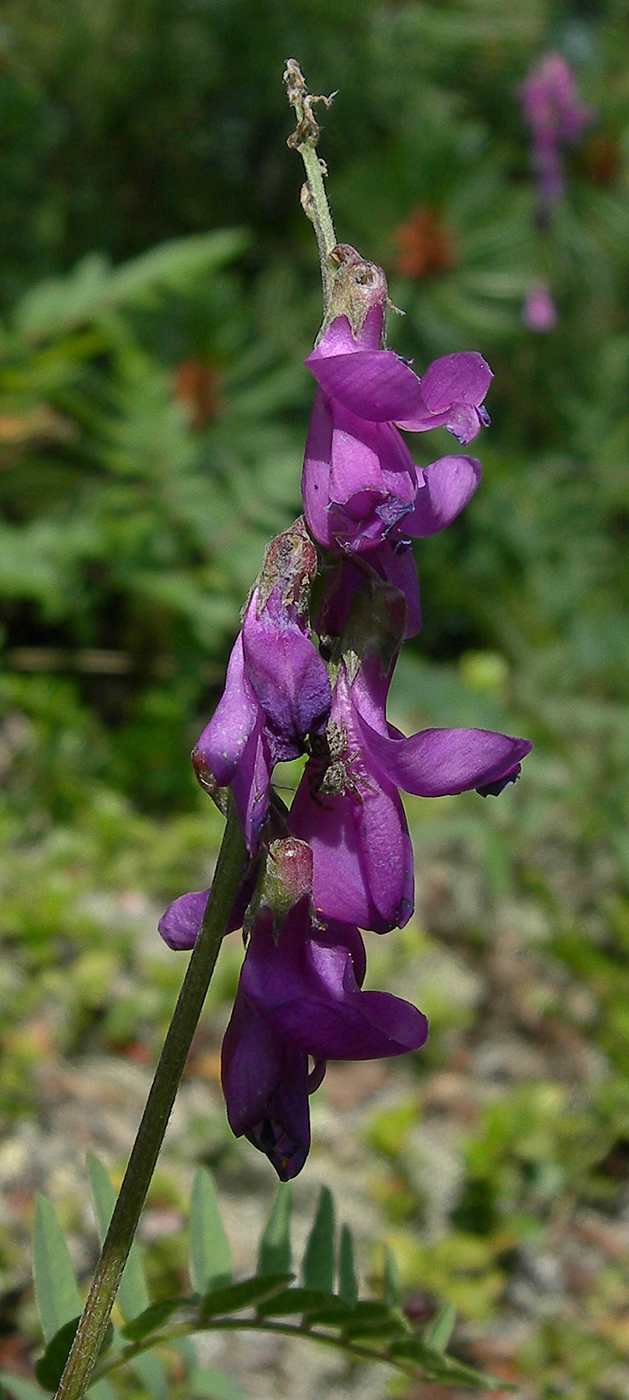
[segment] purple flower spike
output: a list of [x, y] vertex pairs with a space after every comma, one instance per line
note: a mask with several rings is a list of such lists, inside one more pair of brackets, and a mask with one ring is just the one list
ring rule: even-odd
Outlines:
[[[364, 947], [358, 929], [329, 922], [322, 927], [312, 922], [307, 898], [293, 909], [276, 940], [268, 911], [261, 911], [254, 922], [243, 966], [234, 1011], [223, 1042], [222, 1077], [230, 1124], [236, 1134], [243, 1134], [268, 1155], [282, 1180], [296, 1175], [302, 1168], [310, 1143], [308, 1095], [321, 1082], [326, 1059], [363, 1059], [388, 1057], [419, 1048], [427, 1038], [427, 1019], [409, 1003], [387, 993], [360, 990], [365, 971]], [[308, 1056], [316, 1063], [308, 1077]]]
[[398, 789], [430, 798], [477, 788], [483, 795], [498, 792], [518, 776], [521, 761], [530, 750], [530, 741], [479, 729], [427, 729], [407, 739], [386, 723], [385, 706], [388, 680], [373, 659], [365, 660], [352, 681], [344, 664], [339, 669], [333, 704], [326, 731], [327, 751], [315, 754], [307, 765], [291, 809], [291, 829], [313, 847], [313, 901], [316, 910], [324, 916], [382, 932], [407, 922], [413, 908], [413, 867], [410, 840]]

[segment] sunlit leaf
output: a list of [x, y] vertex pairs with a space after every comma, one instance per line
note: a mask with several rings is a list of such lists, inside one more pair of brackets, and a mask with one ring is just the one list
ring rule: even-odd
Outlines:
[[445, 1351], [450, 1341], [456, 1320], [456, 1311], [450, 1303], [446, 1303], [439, 1311], [434, 1319], [424, 1333], [422, 1339], [426, 1345], [438, 1351]]
[[205, 1319], [239, 1311], [279, 1292], [292, 1280], [292, 1275], [285, 1273], [272, 1275], [258, 1275], [227, 1287], [211, 1290], [202, 1300], [200, 1307], [201, 1316]]
[[334, 1203], [329, 1187], [323, 1186], [321, 1191], [314, 1221], [308, 1239], [302, 1265], [302, 1280], [305, 1287], [317, 1288], [331, 1293], [334, 1285]]
[[290, 1225], [292, 1192], [290, 1183], [280, 1183], [276, 1191], [271, 1208], [259, 1245], [257, 1273], [268, 1275], [290, 1270], [291, 1262]]
[[355, 1266], [353, 1238], [350, 1228], [345, 1223], [341, 1231], [339, 1247], [338, 1278], [338, 1289], [340, 1297], [349, 1304], [355, 1303], [358, 1297], [358, 1289]]
[[185, 1298], [171, 1298], [159, 1301], [151, 1305], [133, 1320], [125, 1324], [121, 1331], [123, 1337], [132, 1341], [138, 1341], [156, 1331], [179, 1309], [185, 1306], [190, 1301]]
[[213, 1177], [206, 1168], [200, 1167], [195, 1174], [191, 1195], [189, 1229], [189, 1273], [193, 1288], [202, 1295], [206, 1294], [211, 1285], [219, 1279], [225, 1282], [231, 1278], [231, 1259], [229, 1245], [219, 1211]]
[[66, 1323], [80, 1314], [82, 1305], [68, 1248], [52, 1205], [45, 1197], [37, 1195], [33, 1236], [33, 1265], [36, 1299], [45, 1340], [49, 1342]]

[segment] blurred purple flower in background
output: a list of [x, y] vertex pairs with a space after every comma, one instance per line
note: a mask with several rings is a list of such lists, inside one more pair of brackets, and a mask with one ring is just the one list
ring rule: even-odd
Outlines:
[[534, 282], [528, 289], [525, 296], [522, 311], [522, 318], [525, 325], [530, 329], [537, 332], [546, 332], [554, 328], [557, 318], [556, 308], [547, 284], [543, 282]]
[[532, 143], [531, 158], [537, 181], [538, 206], [537, 217], [540, 224], [548, 223], [553, 210], [563, 193], [564, 179], [561, 147], [575, 143], [583, 131], [595, 118], [594, 108], [579, 101], [572, 69], [559, 53], [547, 52], [532, 66], [520, 90], [520, 97], [523, 113], [531, 131]]

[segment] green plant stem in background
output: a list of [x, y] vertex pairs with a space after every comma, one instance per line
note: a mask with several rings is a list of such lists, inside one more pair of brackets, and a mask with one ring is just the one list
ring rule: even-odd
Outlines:
[[313, 96], [308, 93], [301, 69], [295, 59], [287, 59], [284, 76], [288, 99], [296, 114], [297, 124], [295, 131], [288, 139], [288, 144], [300, 152], [306, 172], [308, 199], [303, 200], [305, 211], [312, 220], [316, 234], [320, 259], [324, 308], [324, 321], [330, 309], [335, 267], [329, 255], [336, 244], [336, 237], [323, 179], [325, 168], [316, 152], [319, 130], [312, 108], [313, 102], [322, 102], [328, 107], [333, 97]]
[[230, 796], [227, 820], [213, 881], [202, 924], [163, 1046], [142, 1119], [79, 1325], [56, 1395], [56, 1400], [81, 1400], [103, 1341], [123, 1269], [129, 1253], [196, 1028], [216, 962], [240, 879], [246, 852], [243, 838]]

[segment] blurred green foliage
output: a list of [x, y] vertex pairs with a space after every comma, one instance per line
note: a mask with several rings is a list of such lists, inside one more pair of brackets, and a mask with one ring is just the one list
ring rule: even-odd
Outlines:
[[[53, 1045], [67, 1054], [155, 1051], [180, 978], [179, 966], [152, 949], [153, 924], [166, 899], [207, 880], [220, 826], [190, 777], [186, 756], [219, 691], [228, 647], [267, 540], [299, 510], [299, 472], [312, 386], [302, 365], [321, 316], [316, 247], [299, 205], [300, 162], [284, 145], [291, 123], [280, 80], [285, 57], [297, 56], [313, 91], [339, 90], [321, 139], [338, 236], [384, 264], [399, 317], [390, 315], [389, 340], [420, 369], [437, 353], [476, 348], [492, 363], [491, 428], [479, 440], [485, 480], [461, 520], [416, 551], [423, 593], [424, 631], [399, 664], [393, 705], [401, 723], [501, 725], [536, 739], [524, 780], [496, 804], [474, 798], [410, 804], [424, 923], [369, 948], [373, 979], [414, 996], [432, 1015], [430, 1044], [410, 1065], [394, 1101], [379, 1104], [363, 1128], [371, 1184], [406, 1286], [448, 1296], [478, 1328], [514, 1308], [513, 1280], [532, 1250], [552, 1250], [562, 1213], [588, 1209], [618, 1219], [626, 1190], [629, 897], [627, 655], [629, 648], [629, 325], [629, 0], [354, 0], [342, 7], [327, 0], [125, 0], [5, 0], [0, 21], [0, 624], [4, 670], [0, 680], [0, 823], [6, 855], [0, 876], [0, 926], [8, 955], [2, 967], [0, 1115], [8, 1125], [40, 1102], [34, 1067]], [[540, 1309], [517, 1363], [543, 1396], [587, 1400], [624, 1394], [629, 1343], [621, 1319], [629, 1297], [625, 1264], [613, 1257], [566, 1321]], [[516, 95], [528, 66], [548, 46], [566, 54], [597, 119], [566, 157], [566, 194], [547, 232], [536, 230], [527, 134]], [[449, 1148], [453, 1177], [436, 1229], [429, 1087], [464, 1063], [481, 1099]], [[478, 1045], [512, 1032], [542, 1058], [495, 1079], [474, 1067]], [[555, 330], [535, 335], [521, 321], [526, 288], [546, 278], [559, 311]], [[211, 995], [220, 1020], [236, 982], [237, 948], [227, 953]], [[511, 925], [517, 946], [519, 1001], [495, 960]], [[222, 1123], [202, 1128], [218, 1163], [241, 1160]], [[412, 443], [423, 463], [451, 448], [443, 432]], [[0, 1233], [0, 1266], [8, 1285], [17, 1266], [16, 1245]], [[443, 914], [434, 889], [448, 884]]]

